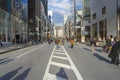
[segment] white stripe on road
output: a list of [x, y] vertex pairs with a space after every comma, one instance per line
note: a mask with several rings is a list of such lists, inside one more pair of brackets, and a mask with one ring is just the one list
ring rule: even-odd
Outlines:
[[[44, 79], [48, 80], [67, 80], [65, 79], [52, 74], [48, 73], [48, 74], [47, 78]], [[51, 77], [52, 77], [52, 78], [51, 79]]]
[[[48, 75], [49, 70], [50, 66], [50, 62], [51, 62], [54, 51], [56, 47], [57, 46], [55, 46], [50, 57], [46, 70], [44, 75], [43, 80], [50, 80], [48, 79]], [[54, 78], [52, 77], [51, 75], [49, 78], [52, 79]]]
[[56, 66], [61, 67], [68, 69], [71, 69], [71, 66], [69, 65], [64, 64], [55, 62], [51, 62], [51, 64]]
[[65, 55], [65, 53], [55, 52], [53, 53], [56, 54]]
[[58, 56], [53, 56], [51, 57], [61, 59], [68, 60], [67, 58]]
[[16, 57], [19, 58], [32, 52], [40, 48], [41, 47], [46, 45], [47, 44], [43, 45], [37, 48], [31, 50], [22, 54]]
[[59, 52], [63, 52], [63, 50], [55, 50], [56, 53], [56, 51]]
[[67, 57], [70, 62], [72, 69], [74, 72], [77, 78], [77, 80], [83, 80], [82, 76], [81, 75], [72, 61], [72, 60], [63, 46], [62, 46], [64, 50], [66, 55], [67, 55]]

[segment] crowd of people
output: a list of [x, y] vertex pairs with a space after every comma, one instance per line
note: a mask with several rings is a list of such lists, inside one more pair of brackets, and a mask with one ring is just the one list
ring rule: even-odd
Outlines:
[[117, 37], [112, 38], [114, 37], [111, 35], [106, 39], [106, 43], [103, 47], [103, 51], [106, 53], [108, 53], [108, 57], [111, 58], [111, 62], [114, 64], [119, 65], [119, 61], [120, 47], [120, 40], [118, 39], [117, 38]]
[[[103, 51], [106, 53], [108, 53], [108, 57], [111, 58], [111, 62], [117, 65], [119, 65], [119, 61], [120, 47], [120, 40], [116, 39], [118, 38], [113, 38], [113, 36], [111, 35], [106, 39], [105, 44], [103, 47]], [[92, 53], [94, 53], [94, 49], [96, 45], [97, 40], [95, 39], [97, 38], [91, 38], [90, 43], [91, 43]], [[57, 48], [59, 48], [59, 45], [62, 43], [64, 46], [64, 41], [66, 40], [62, 40], [57, 38], [55, 39], [54, 40], [55, 43]], [[75, 40], [74, 38], [69, 38], [69, 41], [67, 38], [66, 41], [70, 43], [70, 47], [71, 49], [74, 48]], [[50, 43], [50, 41], [47, 42]]]

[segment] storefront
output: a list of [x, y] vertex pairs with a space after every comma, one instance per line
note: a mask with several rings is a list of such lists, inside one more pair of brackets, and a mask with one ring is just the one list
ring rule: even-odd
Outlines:
[[16, 35], [19, 35], [20, 36], [19, 41], [22, 39], [25, 39], [23, 40], [27, 39], [27, 23], [12, 15], [8, 13], [1, 9], [0, 10], [0, 40], [3, 42], [11, 42], [15, 41], [16, 37]]

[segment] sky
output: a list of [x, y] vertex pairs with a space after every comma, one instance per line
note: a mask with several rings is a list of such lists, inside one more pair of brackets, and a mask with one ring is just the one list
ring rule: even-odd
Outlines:
[[[64, 20], [63, 16], [66, 15], [70, 14], [71, 8], [70, 10], [71, 6], [71, 3], [70, 5], [71, 0], [48, 0], [48, 10], [52, 10], [53, 12], [53, 23], [55, 23], [55, 25], [59, 26], [63, 26], [64, 24], [63, 25]], [[78, 9], [82, 9], [82, 0], [76, 0], [77, 2], [76, 1], [77, 5], [76, 8]]]
[[22, 0], [23, 3], [27, 3], [27, 0]]

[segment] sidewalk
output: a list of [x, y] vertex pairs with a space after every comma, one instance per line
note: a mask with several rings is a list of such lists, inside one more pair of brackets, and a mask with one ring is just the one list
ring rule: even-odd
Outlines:
[[12, 51], [20, 49], [31, 46], [33, 45], [29, 43], [26, 44], [15, 44], [17, 45], [13, 44], [5, 44], [2, 46], [0, 46], [0, 54], [1, 54]]
[[[103, 52], [103, 51], [102, 47], [97, 47], [99, 46], [95, 47], [95, 49], [94, 56], [95, 56], [101, 60], [105, 61], [109, 61], [111, 63], [110, 61], [112, 60], [108, 57], [109, 53], [107, 53]], [[79, 46], [81, 46], [83, 47], [83, 49], [90, 51], [93, 55], [92, 51], [91, 46], [80, 43], [79, 42]]]

